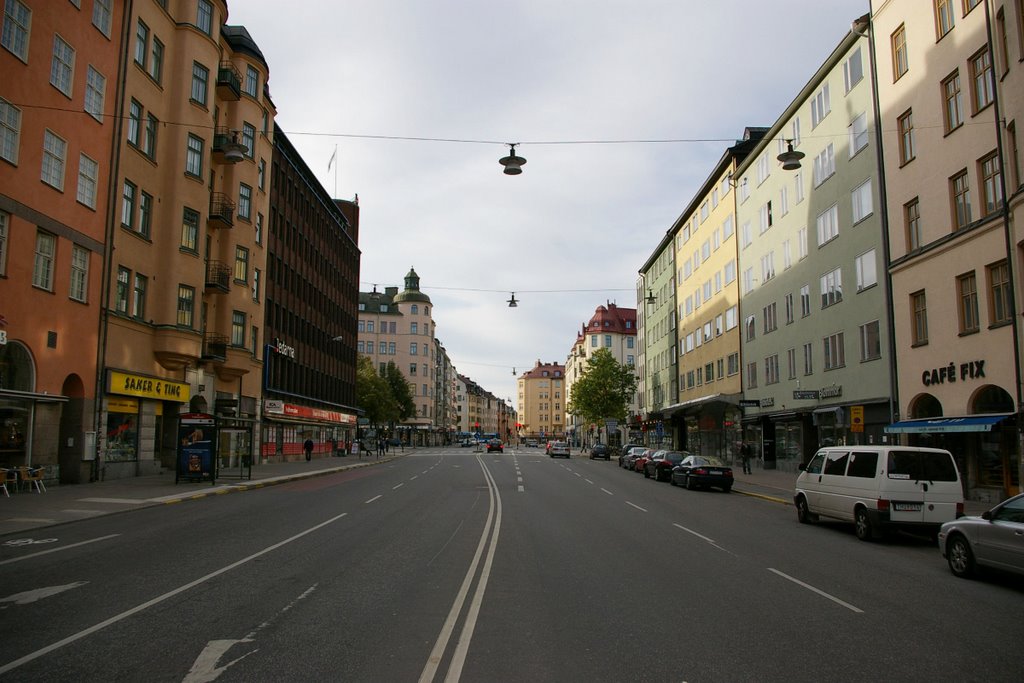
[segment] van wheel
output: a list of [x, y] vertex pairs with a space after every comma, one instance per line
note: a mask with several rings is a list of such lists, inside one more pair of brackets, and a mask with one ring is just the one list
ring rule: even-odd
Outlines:
[[963, 536], [959, 535], [955, 535], [947, 541], [947, 556], [948, 564], [952, 573], [956, 576], [962, 578], [968, 578], [972, 576], [974, 572], [975, 564], [973, 554], [969, 545]]
[[872, 525], [865, 509], [860, 507], [855, 513], [855, 531], [857, 538], [863, 541], [868, 541], [872, 540], [874, 533]]
[[803, 524], [808, 524], [814, 521], [816, 516], [811, 514], [809, 511], [806, 499], [801, 495], [796, 502], [796, 506], [798, 518], [798, 521]]

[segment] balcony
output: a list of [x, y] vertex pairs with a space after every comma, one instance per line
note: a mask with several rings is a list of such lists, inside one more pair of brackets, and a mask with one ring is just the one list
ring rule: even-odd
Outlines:
[[230, 290], [230, 286], [232, 274], [231, 267], [227, 264], [220, 261], [211, 260], [207, 262], [205, 286], [207, 290], [215, 289], [226, 293]]
[[204, 336], [202, 356], [202, 360], [207, 361], [224, 362], [227, 358], [227, 352], [230, 340], [227, 336], [214, 333], [206, 333]]
[[240, 73], [230, 61], [224, 61], [219, 64], [216, 83], [216, 91], [218, 96], [223, 99], [236, 101], [240, 100], [242, 82]]
[[235, 204], [225, 193], [211, 193], [210, 206], [208, 224], [213, 228], [233, 228]]
[[212, 156], [214, 161], [219, 163], [234, 164], [243, 160], [248, 149], [244, 143], [238, 141], [238, 132], [225, 127], [219, 127], [215, 129], [212, 147]]

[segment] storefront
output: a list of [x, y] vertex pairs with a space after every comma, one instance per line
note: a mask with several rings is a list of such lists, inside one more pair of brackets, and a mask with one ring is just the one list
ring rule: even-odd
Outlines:
[[106, 375], [106, 393], [104, 397], [102, 417], [104, 429], [99, 447], [100, 455], [97, 461], [97, 477], [113, 479], [159, 473], [163, 467], [174, 467], [176, 447], [175, 439], [178, 415], [187, 407], [191, 394], [189, 384], [120, 370], [108, 369]]
[[353, 441], [356, 437], [357, 416], [347, 413], [287, 403], [280, 400], [265, 399], [263, 403], [263, 415], [260, 450], [262, 462], [282, 462], [299, 460], [305, 457], [303, 445], [307, 439], [314, 442], [313, 457], [318, 458], [346, 455], [351, 451]]

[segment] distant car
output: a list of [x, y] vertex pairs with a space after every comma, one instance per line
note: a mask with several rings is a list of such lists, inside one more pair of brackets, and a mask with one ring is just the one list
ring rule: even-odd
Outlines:
[[590, 449], [590, 459], [601, 459], [610, 460], [610, 451], [607, 445], [602, 443], [597, 443]]
[[525, 443], [526, 447], [538, 447], [539, 443], [536, 439], [527, 439]]
[[570, 450], [568, 445], [566, 442], [558, 441], [554, 441], [548, 443], [548, 453], [550, 457], [561, 457], [570, 458]]
[[641, 474], [643, 472], [647, 462], [652, 459], [655, 455], [664, 451], [664, 449], [654, 449], [648, 448], [639, 456], [634, 460], [632, 470]]
[[657, 481], [669, 481], [674, 467], [678, 466], [689, 453], [674, 451], [666, 451], [662, 453], [660, 458], [655, 458], [647, 462], [645, 466], [645, 477], [649, 478], [653, 478]]
[[469, 438], [464, 438], [459, 443], [460, 447], [470, 447], [474, 445], [474, 440]]
[[733, 469], [715, 456], [688, 455], [672, 470], [671, 481], [674, 485], [683, 486], [691, 490], [698, 487], [704, 488], [719, 487], [726, 493], [730, 492], [734, 481]]
[[646, 448], [642, 446], [634, 446], [623, 450], [619, 457], [619, 466], [628, 469], [632, 469], [632, 465], [636, 457], [642, 455]]
[[487, 452], [491, 452], [495, 451], [499, 452], [503, 452], [503, 442], [499, 439], [492, 439], [487, 442]]
[[942, 524], [938, 534], [939, 551], [947, 560], [951, 572], [957, 577], [968, 578], [972, 576], [979, 565], [1016, 573], [1024, 575], [1024, 492], [1008, 499], [979, 516], [967, 516]]

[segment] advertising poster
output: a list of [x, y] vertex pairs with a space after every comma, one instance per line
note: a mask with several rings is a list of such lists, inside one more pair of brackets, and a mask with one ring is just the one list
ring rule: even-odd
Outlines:
[[178, 431], [178, 465], [176, 475], [176, 482], [183, 479], [190, 481], [209, 481], [215, 484], [216, 472], [216, 420], [212, 415], [200, 414], [186, 414], [181, 416]]

